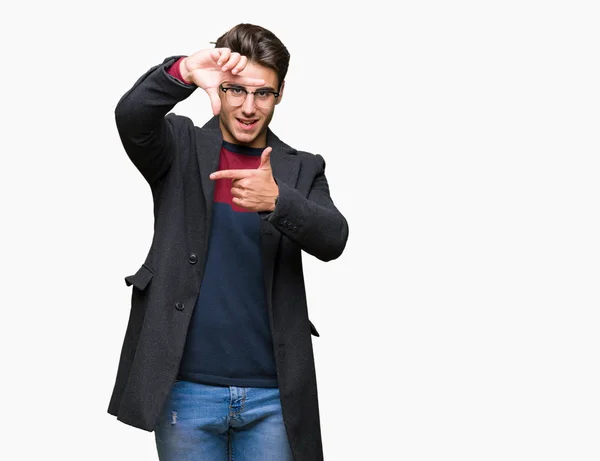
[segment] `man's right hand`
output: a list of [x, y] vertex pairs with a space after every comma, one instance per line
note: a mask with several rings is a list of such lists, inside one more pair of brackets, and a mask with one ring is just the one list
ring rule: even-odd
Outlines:
[[198, 51], [182, 60], [180, 64], [180, 71], [183, 78], [186, 83], [193, 84], [203, 89], [209, 96], [211, 103], [213, 114], [218, 115], [220, 111], [221, 105], [219, 94], [219, 87], [226, 79], [230, 79], [234, 76], [242, 77], [237, 79], [240, 85], [257, 86], [265, 85], [265, 80], [246, 77], [244, 77], [243, 72], [248, 61], [247, 57], [235, 52], [231, 52], [230, 48], [215, 48], [213, 49], [205, 49]]

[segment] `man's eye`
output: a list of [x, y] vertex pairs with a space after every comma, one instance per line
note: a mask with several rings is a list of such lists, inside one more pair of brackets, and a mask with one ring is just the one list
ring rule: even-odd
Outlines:
[[239, 88], [230, 88], [229, 90], [235, 95], [242, 95], [244, 92], [244, 90]]
[[261, 98], [261, 99], [265, 99], [269, 97], [270, 93], [271, 92], [265, 91], [257, 91], [255, 94], [255, 96]]

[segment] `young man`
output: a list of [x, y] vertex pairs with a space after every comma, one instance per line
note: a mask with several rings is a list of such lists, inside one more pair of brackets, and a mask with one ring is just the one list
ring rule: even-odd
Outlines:
[[[302, 269], [301, 249], [325, 262], [341, 256], [348, 237], [348, 223], [331, 199], [322, 156], [296, 150], [279, 140], [268, 127], [277, 104], [281, 103], [289, 60], [288, 50], [273, 33], [257, 25], [239, 24], [219, 38], [214, 49], [201, 50], [187, 57], [174, 56], [146, 72], [120, 100], [115, 112], [118, 131], [126, 152], [151, 187], [154, 203], [154, 236], [149, 253], [138, 271], [124, 280], [132, 287], [132, 305], [109, 411], [124, 423], [155, 433], [159, 458], [163, 461], [185, 460], [288, 461], [317, 461], [323, 459], [315, 370], [311, 335], [319, 336], [308, 317]], [[187, 117], [167, 113], [179, 102], [190, 96], [199, 87], [210, 97], [214, 117], [200, 129]]]

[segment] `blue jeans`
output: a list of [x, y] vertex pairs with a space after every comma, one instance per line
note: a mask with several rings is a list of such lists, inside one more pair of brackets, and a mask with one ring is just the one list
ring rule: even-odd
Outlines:
[[155, 428], [155, 436], [158, 454], [160, 461], [294, 461], [284, 426], [278, 388], [265, 388], [205, 385], [186, 381], [176, 381]]

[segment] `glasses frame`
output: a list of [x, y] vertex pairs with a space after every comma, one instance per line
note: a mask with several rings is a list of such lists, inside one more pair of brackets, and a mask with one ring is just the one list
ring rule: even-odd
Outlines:
[[[271, 90], [262, 90], [260, 89], [256, 91], [249, 91], [245, 88], [241, 86], [236, 86], [224, 87], [222, 83], [219, 87], [221, 91], [226, 94], [228, 90], [237, 89], [235, 90], [240, 90], [245, 93], [245, 95], [240, 105], [235, 107], [241, 107], [245, 102], [249, 94], [253, 94], [261, 92], [265, 93], [269, 93], [274, 95], [275, 101], [273, 105], [275, 105], [277, 99], [280, 95], [280, 92], [276, 92]], [[255, 97], [253, 103], [258, 107], [266, 109], [272, 106], [263, 107], [257, 103], [257, 99]]]

